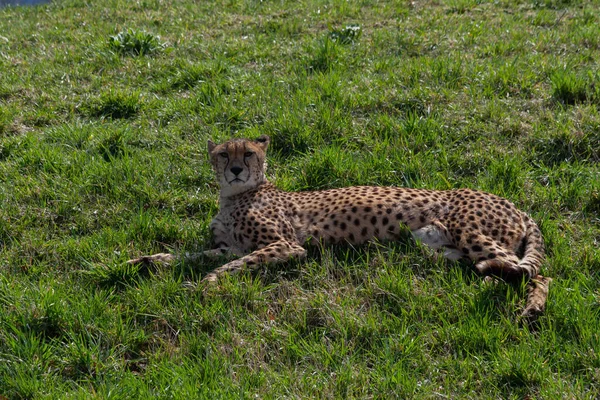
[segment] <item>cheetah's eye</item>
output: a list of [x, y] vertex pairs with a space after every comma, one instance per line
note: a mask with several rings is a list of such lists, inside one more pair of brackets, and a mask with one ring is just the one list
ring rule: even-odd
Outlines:
[[254, 153], [252, 152], [245, 152], [244, 157], [251, 157]]
[[224, 158], [228, 158], [228, 153], [226, 152], [223, 152], [219, 153], [219, 157], [220, 156]]

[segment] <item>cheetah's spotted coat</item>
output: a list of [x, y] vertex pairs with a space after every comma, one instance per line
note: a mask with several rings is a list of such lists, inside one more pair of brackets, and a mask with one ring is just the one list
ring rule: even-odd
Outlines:
[[[230, 254], [239, 257], [209, 273], [203, 280], [213, 282], [224, 272], [235, 273], [244, 268], [254, 268], [260, 264], [280, 262], [305, 256], [304, 244], [348, 242], [358, 245], [374, 238], [392, 240], [399, 236], [402, 224], [407, 226], [418, 239], [435, 249], [443, 250], [445, 256], [451, 259], [467, 258], [473, 261], [477, 270], [484, 275], [493, 275], [508, 279], [525, 277], [532, 280], [528, 302], [523, 315], [534, 316], [542, 312], [544, 308], [549, 280], [538, 274], [544, 258], [544, 248], [540, 230], [532, 219], [508, 201], [492, 194], [466, 189], [439, 191], [406, 188], [361, 186], [310, 192], [289, 193], [279, 190], [265, 179], [265, 161], [269, 138], [263, 135], [258, 140], [234, 139], [218, 145], [208, 141], [210, 157], [221, 187], [220, 211], [210, 224], [217, 248], [204, 253], [210, 255]], [[175, 255], [162, 253], [129, 261], [173, 261]]]

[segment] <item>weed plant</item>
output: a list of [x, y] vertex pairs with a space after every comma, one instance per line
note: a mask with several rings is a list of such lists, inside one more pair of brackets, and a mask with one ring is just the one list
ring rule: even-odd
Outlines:
[[108, 43], [108, 47], [117, 54], [135, 56], [140, 56], [149, 55], [161, 51], [166, 47], [166, 43], [161, 43], [159, 37], [155, 36], [150, 33], [142, 31], [137, 31], [130, 28], [128, 30], [122, 31], [115, 35], [109, 37]]

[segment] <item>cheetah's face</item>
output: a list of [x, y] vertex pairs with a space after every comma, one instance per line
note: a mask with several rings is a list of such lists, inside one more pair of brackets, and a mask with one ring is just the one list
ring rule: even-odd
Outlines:
[[254, 188], [265, 181], [265, 166], [266, 150], [270, 140], [268, 136], [264, 135], [253, 141], [246, 139], [233, 139], [221, 144], [216, 144], [208, 140], [208, 147], [211, 163], [216, 173], [221, 189], [221, 195], [226, 197], [238, 194]]

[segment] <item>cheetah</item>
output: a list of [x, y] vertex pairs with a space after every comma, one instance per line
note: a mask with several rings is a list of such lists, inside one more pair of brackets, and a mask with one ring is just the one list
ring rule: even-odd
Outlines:
[[[210, 159], [220, 186], [220, 211], [210, 224], [216, 248], [203, 253], [209, 256], [229, 255], [237, 258], [215, 269], [203, 278], [203, 282], [215, 282], [222, 273], [234, 273], [268, 263], [279, 263], [306, 256], [305, 244], [340, 243], [361, 244], [373, 239], [386, 240], [397, 240], [403, 229], [409, 228], [415, 238], [452, 260], [470, 259], [481, 276], [492, 275], [506, 280], [526, 278], [530, 280], [528, 300], [522, 315], [532, 319], [544, 311], [550, 278], [539, 275], [540, 267], [544, 259], [544, 245], [540, 230], [533, 220], [507, 200], [492, 194], [469, 189], [443, 190], [431, 190], [395, 187], [358, 186], [318, 191], [286, 192], [278, 189], [266, 179], [266, 152], [271, 138], [264, 135], [255, 140], [233, 139], [219, 145], [208, 141]], [[152, 262], [171, 262], [177, 258], [175, 254], [162, 253], [130, 260], [129, 263]]]

